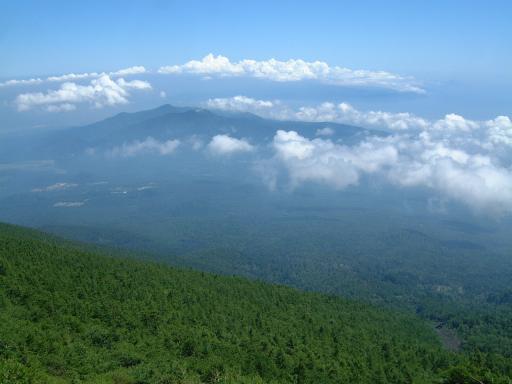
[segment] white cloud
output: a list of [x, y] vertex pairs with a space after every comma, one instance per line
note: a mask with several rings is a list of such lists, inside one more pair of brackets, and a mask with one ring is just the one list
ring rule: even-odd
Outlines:
[[58, 82], [77, 81], [87, 79], [98, 78], [106, 75], [113, 77], [127, 76], [147, 73], [146, 67], [141, 66], [134, 66], [111, 72], [69, 73], [67, 74], [50, 76], [45, 78], [16, 79], [8, 80], [4, 82], [0, 82], [0, 87], [23, 85], [35, 85], [47, 82]]
[[148, 137], [142, 141], [137, 140], [130, 143], [125, 143], [110, 150], [107, 154], [113, 157], [131, 157], [145, 153], [153, 153], [161, 155], [170, 155], [177, 149], [180, 144], [179, 140], [174, 139], [160, 142], [151, 137]]
[[285, 61], [272, 59], [264, 61], [248, 60], [247, 59], [232, 63], [226, 56], [209, 54], [200, 60], [192, 60], [184, 64], [161, 67], [157, 72], [167, 74], [193, 74], [207, 76], [245, 76], [283, 82], [293, 81], [312, 80], [339, 86], [350, 86], [379, 87], [402, 92], [425, 93], [414, 79], [383, 71], [353, 70], [337, 66], [330, 66], [326, 63], [321, 61], [308, 62], [300, 59], [292, 59]]
[[229, 155], [235, 153], [252, 152], [254, 148], [247, 140], [234, 138], [227, 135], [215, 135], [212, 139], [208, 145], [208, 149], [214, 154], [219, 155]]
[[56, 90], [50, 90], [45, 93], [39, 92], [21, 94], [17, 96], [15, 102], [19, 111], [25, 111], [38, 106], [52, 112], [70, 110], [80, 103], [87, 103], [99, 108], [105, 106], [109, 106], [128, 103], [129, 89], [142, 90], [147, 90], [151, 89], [151, 85], [147, 82], [138, 80], [128, 81], [121, 78], [116, 81], [112, 80], [108, 75], [104, 75], [96, 79], [91, 80], [90, 85], [81, 85], [71, 82], [65, 82]]
[[[501, 164], [499, 160], [484, 152], [472, 152], [456, 146], [456, 142], [432, 139], [430, 135], [417, 134], [409, 135], [399, 134], [381, 138], [373, 136], [367, 137], [358, 144], [351, 146], [340, 145], [329, 139], [308, 139], [293, 131], [277, 131], [272, 144], [275, 152], [273, 165], [285, 167], [292, 188], [304, 182], [315, 182], [330, 185], [339, 189], [358, 184], [362, 175], [377, 175], [395, 185], [402, 187], [422, 187], [427, 188], [444, 197], [467, 205], [476, 210], [492, 214], [512, 213], [512, 170]], [[266, 163], [266, 180], [273, 187], [276, 183], [276, 169]]]
[[323, 183], [339, 189], [358, 184], [362, 173], [373, 173], [392, 165], [397, 161], [397, 150], [390, 144], [383, 142], [365, 142], [352, 147], [336, 144], [330, 140], [318, 139], [310, 140], [293, 131], [285, 131], [279, 130], [274, 137], [272, 145], [275, 151], [275, 159], [286, 168], [292, 186], [296, 186], [301, 183], [310, 181]]
[[64, 190], [77, 187], [79, 185], [75, 183], [60, 182], [47, 186], [48, 187], [38, 188], [32, 189], [32, 192], [50, 192]]

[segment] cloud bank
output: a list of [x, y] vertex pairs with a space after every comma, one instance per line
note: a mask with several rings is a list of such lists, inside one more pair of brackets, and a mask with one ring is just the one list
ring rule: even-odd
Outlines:
[[123, 77], [114, 81], [109, 75], [103, 75], [98, 78], [93, 80], [87, 85], [82, 85], [72, 82], [65, 82], [56, 90], [49, 90], [45, 93], [41, 92], [26, 93], [18, 95], [15, 100], [18, 111], [26, 111], [36, 107], [40, 107], [47, 111], [52, 112], [68, 111], [76, 109], [76, 104], [86, 103], [98, 108], [128, 103], [128, 99], [131, 90], [150, 90], [152, 87], [148, 82], [139, 80], [126, 81]]
[[281, 61], [273, 59], [261, 61], [246, 59], [235, 62], [224, 56], [209, 54], [199, 60], [192, 60], [181, 65], [164, 66], [159, 68], [158, 72], [164, 74], [189, 74], [205, 76], [234, 77], [244, 76], [280, 82], [300, 81], [309, 80], [339, 86], [362, 87], [378, 87], [400, 92], [425, 93], [424, 89], [411, 77], [406, 77], [384, 71], [354, 70], [338, 66], [330, 66], [326, 63], [321, 61], [308, 62], [301, 59], [292, 59], [285, 61]]

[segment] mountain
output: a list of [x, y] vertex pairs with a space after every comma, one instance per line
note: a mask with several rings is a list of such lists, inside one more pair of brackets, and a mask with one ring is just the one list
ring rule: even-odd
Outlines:
[[289, 288], [236, 278], [184, 270], [112, 256], [38, 232], [8, 225], [0, 225], [0, 383], [315, 383], [431, 383], [435, 382], [456, 383], [470, 382], [469, 376], [493, 378], [493, 383], [507, 382], [505, 378], [490, 373], [483, 362], [468, 361], [462, 356], [443, 350], [431, 327], [412, 316], [330, 296], [302, 292]]
[[262, 143], [266, 140], [271, 140], [278, 129], [293, 130], [307, 136], [315, 136], [317, 130], [328, 127], [333, 131], [332, 139], [359, 140], [361, 135], [367, 132], [383, 136], [384, 132], [375, 130], [371, 131], [348, 125], [332, 123], [316, 122], [281, 121], [265, 119], [249, 113], [230, 113], [190, 107], [176, 107], [169, 105], [164, 105], [154, 109], [132, 113], [122, 113], [98, 122], [84, 126], [70, 128], [51, 133], [35, 146], [32, 154], [50, 158], [74, 156], [82, 154], [89, 148], [102, 149], [107, 149], [137, 140], [143, 140], [149, 137], [159, 140], [201, 138], [207, 141], [213, 136], [219, 134], [227, 134], [239, 138], [245, 138], [254, 143]]

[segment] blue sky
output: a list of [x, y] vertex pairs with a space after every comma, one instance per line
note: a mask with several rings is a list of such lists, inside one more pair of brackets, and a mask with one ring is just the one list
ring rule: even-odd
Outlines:
[[[273, 58], [279, 60], [300, 59], [310, 62], [318, 60], [353, 70], [385, 71], [403, 76], [414, 77], [426, 91], [426, 95], [393, 95], [376, 92], [351, 92], [348, 88], [316, 90], [318, 101], [348, 101], [366, 109], [372, 108], [410, 112], [432, 117], [454, 112], [478, 119], [490, 118], [500, 114], [510, 114], [512, 75], [512, 26], [510, 22], [512, 3], [508, 1], [262, 1], [249, 2], [229, 1], [86, 1], [21, 1], [3, 2], [0, 14], [0, 79], [4, 80], [71, 73], [112, 71], [136, 65], [155, 72], [160, 66], [182, 64], [190, 60], [199, 60], [209, 53], [226, 56], [234, 63], [244, 59], [267, 60]], [[170, 81], [154, 78], [151, 83], [157, 94], [163, 89], [169, 102], [200, 102], [200, 98], [191, 96], [191, 90], [199, 86], [193, 82], [170, 83], [168, 88], [159, 85]], [[15, 124], [27, 120], [11, 110], [17, 90], [0, 90], [3, 101], [0, 113]], [[159, 98], [139, 100], [136, 94], [123, 109], [134, 109], [160, 103]], [[236, 94], [243, 90], [261, 97], [261, 89], [240, 79], [231, 92]], [[265, 87], [269, 97], [286, 94], [290, 84], [274, 83]], [[92, 113], [96, 117], [110, 114], [108, 109]], [[217, 96], [211, 83], [207, 93], [209, 97]], [[228, 94], [224, 84], [218, 83], [219, 93]], [[37, 116], [51, 122], [54, 117]], [[53, 87], [44, 87], [36, 90], [43, 92]], [[304, 95], [308, 94], [308, 87], [303, 87]], [[183, 101], [177, 95], [186, 95]]]
[[511, 80], [512, 50], [510, 46], [512, 3], [505, 1], [264, 1], [251, 2], [225, 1], [93, 1], [81, 2], [59, 1], [21, 1], [3, 3], [1, 12], [0, 47], [2, 54], [2, 76], [22, 76], [61, 72], [102, 70], [138, 64], [152, 67], [188, 60], [211, 52], [223, 54], [234, 59], [301, 58], [308, 60], [321, 60], [355, 68], [380, 69], [417, 75], [446, 78], [472, 76], [482, 80], [505, 76]]

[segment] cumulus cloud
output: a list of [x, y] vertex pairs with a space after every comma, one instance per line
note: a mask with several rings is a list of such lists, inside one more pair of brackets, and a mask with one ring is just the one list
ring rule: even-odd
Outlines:
[[200, 60], [193, 60], [181, 65], [162, 66], [157, 72], [167, 74], [192, 74], [206, 76], [218, 76], [222, 77], [235, 76], [244, 76], [283, 82], [309, 80], [340, 86], [379, 87], [401, 92], [425, 93], [414, 79], [383, 71], [354, 70], [337, 66], [330, 66], [326, 63], [321, 61], [308, 62], [300, 59], [292, 59], [285, 61], [281, 61], [273, 59], [262, 61], [244, 59], [237, 62], [231, 62], [229, 58], [219, 55], [208, 54]]
[[250, 152], [254, 150], [254, 146], [250, 144], [247, 140], [234, 138], [227, 135], [217, 135], [212, 138], [207, 147], [211, 153], [218, 155], [228, 155], [238, 153]]
[[129, 90], [147, 90], [151, 89], [151, 85], [147, 82], [138, 80], [127, 81], [121, 77], [116, 81], [106, 74], [100, 77], [92, 80], [89, 85], [82, 85], [72, 82], [65, 82], [56, 90], [50, 90], [45, 93], [41, 92], [25, 93], [17, 96], [15, 102], [19, 111], [25, 111], [37, 107], [41, 107], [50, 112], [65, 111], [73, 110], [78, 103], [87, 103], [98, 108], [127, 103], [130, 95]]
[[120, 146], [112, 148], [107, 154], [112, 157], [132, 157], [137, 155], [146, 153], [146, 154], [150, 153], [162, 155], [169, 155], [175, 152], [180, 144], [180, 140], [174, 139], [163, 141], [159, 141], [151, 137], [148, 137], [142, 141], [137, 140], [129, 143], [125, 143]]
[[47, 82], [58, 82], [77, 81], [87, 79], [98, 78], [107, 75], [111, 77], [130, 76], [130, 75], [143, 74], [147, 72], [146, 68], [142, 66], [134, 66], [111, 72], [97, 72], [75, 73], [69, 73], [67, 74], [50, 76], [45, 78], [16, 79], [8, 80], [4, 82], [0, 82], [0, 87], [23, 85], [35, 85]]

